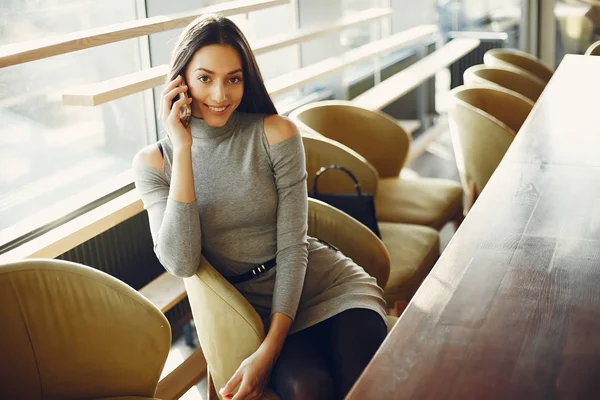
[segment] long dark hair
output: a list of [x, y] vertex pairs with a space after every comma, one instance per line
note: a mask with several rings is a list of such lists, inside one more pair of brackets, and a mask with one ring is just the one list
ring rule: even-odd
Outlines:
[[184, 76], [184, 71], [195, 52], [206, 45], [219, 44], [232, 46], [241, 57], [244, 80], [244, 92], [238, 110], [242, 112], [255, 113], [278, 114], [276, 109], [266, 89], [264, 82], [253, 53], [245, 37], [239, 28], [229, 19], [215, 14], [201, 15], [189, 24], [182, 32], [172, 53], [167, 79], [168, 83], [180, 75]]

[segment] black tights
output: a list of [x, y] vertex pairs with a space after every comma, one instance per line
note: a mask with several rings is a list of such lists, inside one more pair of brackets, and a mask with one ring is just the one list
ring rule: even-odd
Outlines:
[[327, 399], [343, 399], [377, 350], [387, 334], [386, 324], [377, 312], [367, 309], [350, 309], [306, 329], [288, 336], [272, 372], [272, 383], [276, 392], [282, 400]]

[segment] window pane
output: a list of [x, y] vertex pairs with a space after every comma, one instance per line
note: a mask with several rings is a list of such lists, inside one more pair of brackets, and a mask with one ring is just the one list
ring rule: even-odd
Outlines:
[[[142, 94], [133, 95], [95, 107], [75, 107], [62, 105], [61, 94], [70, 88], [101, 81], [141, 70], [141, 51], [138, 38], [0, 69], [0, 125], [2, 129], [0, 136], [0, 217], [0, 231], [29, 217], [41, 222], [58, 217], [55, 212], [51, 215], [34, 215], [106, 181], [129, 168], [134, 153], [145, 143], [148, 131]], [[137, 19], [136, 0], [18, 0], [3, 6], [3, 17], [0, 21], [0, 45], [133, 20]]]
[[[458, 31], [505, 32], [512, 29], [520, 24], [521, 10], [521, 0], [489, 0], [485, 2], [478, 0], [437, 0], [438, 23], [443, 34], [449, 31]], [[511, 48], [517, 43], [510, 43]]]
[[575, 3], [571, 1], [557, 1], [554, 11], [556, 22], [556, 67], [566, 54], [584, 54], [587, 49], [591, 44], [600, 39], [600, 7], [596, 7], [582, 3]]
[[[250, 13], [245, 24], [240, 25], [244, 33], [249, 39], [251, 43], [256, 43], [262, 40], [271, 39], [277, 37], [282, 37], [295, 31], [295, 13], [293, 3], [280, 6], [274, 7]], [[257, 61], [264, 79], [267, 80], [284, 74], [299, 68], [299, 52], [296, 44], [277, 50], [262, 54], [257, 56]]]

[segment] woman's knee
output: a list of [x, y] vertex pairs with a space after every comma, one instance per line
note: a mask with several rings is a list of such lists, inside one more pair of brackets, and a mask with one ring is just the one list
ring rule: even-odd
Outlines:
[[334, 381], [330, 374], [328, 374], [323, 371], [319, 371], [318, 373], [311, 374], [308, 376], [297, 376], [289, 377], [283, 388], [277, 388], [277, 391], [282, 400], [291, 400], [320, 399], [327, 400], [336, 398]]

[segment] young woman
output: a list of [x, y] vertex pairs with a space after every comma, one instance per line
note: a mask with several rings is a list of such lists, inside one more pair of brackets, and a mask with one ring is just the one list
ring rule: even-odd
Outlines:
[[[279, 116], [267, 92], [255, 59], [243, 34], [230, 20], [216, 16], [203, 16], [190, 24], [183, 32], [174, 50], [159, 112], [168, 137], [140, 151], [134, 159], [135, 182], [148, 213], [155, 252], [163, 266], [174, 275], [189, 277], [196, 272], [202, 255], [243, 294], [263, 318], [267, 335], [260, 348], [240, 365], [239, 369], [220, 392], [226, 399], [260, 399], [269, 379], [282, 399], [326, 399], [343, 398], [372, 357], [386, 335], [385, 308], [382, 291], [365, 271], [335, 249], [307, 235], [307, 196], [305, 158], [301, 137], [293, 123]], [[187, 105], [192, 110], [188, 125], [183, 111]]]

